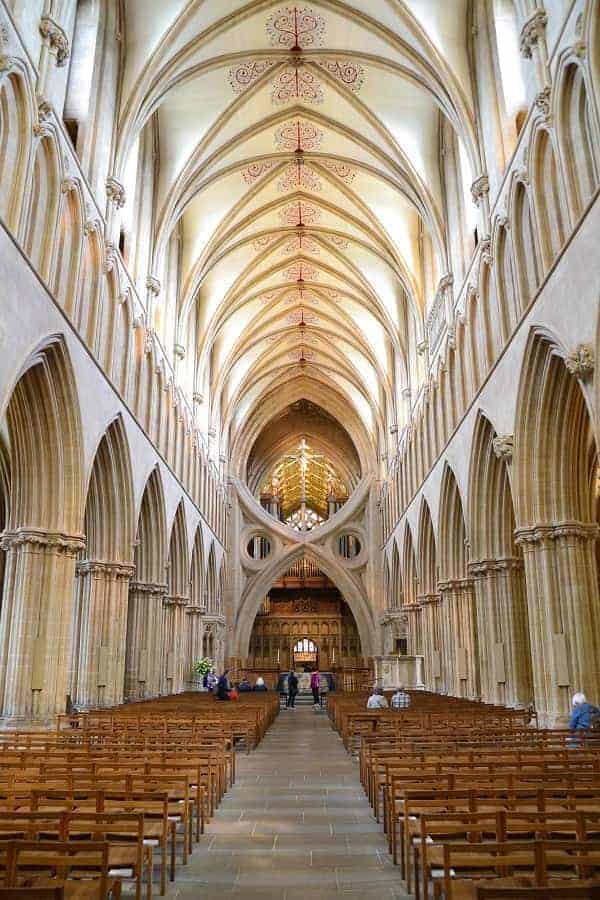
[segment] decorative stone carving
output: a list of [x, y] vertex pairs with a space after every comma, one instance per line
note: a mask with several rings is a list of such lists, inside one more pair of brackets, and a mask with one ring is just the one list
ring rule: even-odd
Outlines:
[[62, 179], [61, 184], [61, 193], [67, 193], [72, 190], [76, 190], [78, 185], [77, 179], [71, 176], [67, 176]]
[[515, 533], [515, 541], [518, 545], [539, 544], [564, 538], [568, 538], [583, 541], [596, 541], [600, 534], [600, 527], [595, 523], [585, 523], [574, 521], [566, 521], [550, 524], [538, 524], [517, 529]]
[[532, 54], [532, 49], [544, 35], [547, 22], [547, 15], [544, 9], [542, 8], [536, 10], [524, 24], [520, 36], [520, 53], [526, 58], [531, 58]]
[[101, 575], [105, 575], [109, 577], [129, 579], [135, 574], [135, 567], [131, 565], [93, 560], [85, 560], [77, 563], [76, 568], [76, 575], [82, 575], [91, 574], [97, 577]]
[[186, 354], [185, 348], [182, 344], [176, 343], [174, 346], [174, 354], [177, 359], [183, 360]]
[[198, 392], [194, 392], [192, 396], [193, 402], [196, 403], [201, 404], [204, 402], [204, 398], [202, 393]]
[[168, 585], [165, 583], [147, 583], [135, 581], [130, 581], [130, 590], [138, 593], [156, 595], [165, 595], [168, 589]]
[[494, 438], [492, 442], [493, 450], [497, 458], [504, 459], [508, 461], [512, 459], [514, 444], [514, 440], [513, 435], [506, 434], [504, 435], [500, 435]]
[[63, 67], [66, 63], [70, 55], [69, 41], [65, 32], [50, 16], [45, 16], [41, 19], [39, 28], [41, 35], [47, 42], [51, 52], [55, 55], [57, 67]]
[[106, 180], [106, 193], [109, 200], [112, 203], [118, 208], [124, 207], [126, 200], [126, 194], [124, 186], [113, 176], [108, 176]]
[[447, 345], [449, 348], [454, 350], [456, 347], [456, 325], [450, 325], [447, 329]]
[[33, 131], [36, 136], [40, 136], [46, 132], [46, 124], [50, 118], [53, 110], [51, 104], [41, 96], [37, 94], [37, 121], [33, 127]]
[[0, 539], [0, 549], [7, 551], [20, 547], [28, 546], [32, 549], [42, 549], [73, 557], [78, 555], [81, 550], [85, 548], [85, 537], [81, 535], [69, 535], [57, 532], [47, 532], [39, 529], [23, 528], [11, 532], [7, 531], [3, 533]]
[[493, 256], [491, 252], [491, 239], [489, 235], [485, 235], [481, 240], [479, 246], [483, 262], [489, 266], [493, 266]]
[[595, 362], [592, 347], [586, 344], [579, 344], [565, 359], [565, 364], [568, 371], [581, 380], [586, 380], [593, 374]]
[[428, 342], [426, 337], [417, 343], [417, 353], [422, 356], [426, 354], [428, 347]]
[[486, 196], [489, 192], [489, 179], [487, 174], [482, 174], [471, 184], [471, 192], [474, 204], [479, 207], [484, 196]]
[[548, 117], [550, 113], [550, 108], [551, 88], [547, 85], [536, 95], [535, 102], [536, 108], [540, 110], [544, 117]]
[[117, 266], [118, 251], [114, 244], [108, 241], [105, 246], [105, 255], [104, 270], [107, 275], [111, 271]]
[[161, 287], [161, 283], [159, 279], [152, 275], [148, 275], [146, 281], [146, 286], [149, 292], [156, 296], [160, 293]]

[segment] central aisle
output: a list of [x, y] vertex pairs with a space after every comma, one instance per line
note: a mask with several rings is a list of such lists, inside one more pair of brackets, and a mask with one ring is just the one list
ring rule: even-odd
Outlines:
[[187, 868], [179, 869], [177, 885], [170, 895], [182, 898], [277, 898], [281, 900], [313, 900], [337, 897], [354, 897], [363, 900], [408, 897], [401, 885], [398, 868], [391, 866], [380, 826], [375, 823], [358, 777], [358, 765], [350, 759], [325, 713], [315, 713], [312, 708], [283, 710], [258, 749], [251, 755], [238, 754], [236, 784], [227, 794]]

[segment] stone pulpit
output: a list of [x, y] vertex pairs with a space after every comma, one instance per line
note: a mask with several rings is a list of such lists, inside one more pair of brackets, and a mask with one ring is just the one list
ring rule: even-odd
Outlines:
[[374, 657], [375, 669], [375, 683], [387, 690], [392, 690], [400, 686], [414, 690], [424, 689], [424, 658], [420, 656], [414, 656], [390, 654]]

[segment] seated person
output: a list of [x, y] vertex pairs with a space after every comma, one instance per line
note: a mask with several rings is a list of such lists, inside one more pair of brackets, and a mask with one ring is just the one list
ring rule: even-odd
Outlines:
[[575, 693], [572, 699], [573, 710], [569, 722], [569, 728], [571, 731], [595, 729], [599, 726], [595, 723], [600, 723], [600, 711], [596, 707], [589, 703], [583, 693]]
[[260, 675], [256, 680], [253, 691], [257, 692], [263, 692], [268, 690], [263, 678]]
[[246, 675], [244, 675], [238, 686], [238, 690], [240, 693], [245, 692], [252, 692], [252, 687]]
[[384, 709], [388, 708], [388, 702], [384, 694], [383, 688], [375, 687], [367, 703], [367, 709]]
[[395, 710], [404, 709], [410, 707], [411, 703], [411, 695], [404, 691], [403, 686], [399, 686], [391, 699], [391, 708]]

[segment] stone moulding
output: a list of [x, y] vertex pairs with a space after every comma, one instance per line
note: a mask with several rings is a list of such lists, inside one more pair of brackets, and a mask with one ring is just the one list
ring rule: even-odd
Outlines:
[[124, 207], [126, 200], [126, 194], [125, 189], [121, 182], [113, 176], [108, 176], [106, 180], [106, 194], [109, 200], [118, 208]]
[[538, 8], [524, 24], [521, 31], [519, 45], [522, 56], [528, 59], [532, 57], [532, 49], [544, 35], [547, 22], [547, 14], [543, 8]]
[[596, 541], [600, 536], [600, 526], [595, 523], [586, 523], [575, 521], [566, 521], [557, 523], [539, 524], [515, 529], [515, 540], [517, 544], [522, 545], [541, 543], [568, 538], [586, 541]]
[[84, 534], [70, 535], [59, 532], [48, 532], [36, 529], [19, 529], [13, 532], [8, 531], [3, 533], [0, 539], [0, 549], [7, 551], [28, 545], [32, 551], [39, 550], [47, 550], [74, 556], [87, 546]]
[[130, 584], [130, 590], [138, 593], [142, 593], [158, 595], [166, 595], [168, 589], [168, 585], [164, 583], [148, 583], [136, 581], [132, 581]]
[[135, 573], [135, 566], [127, 564], [85, 560], [76, 564], [76, 575], [82, 576], [89, 574], [96, 576], [105, 575], [115, 578], [121, 578], [130, 579]]

